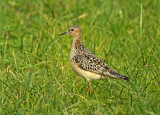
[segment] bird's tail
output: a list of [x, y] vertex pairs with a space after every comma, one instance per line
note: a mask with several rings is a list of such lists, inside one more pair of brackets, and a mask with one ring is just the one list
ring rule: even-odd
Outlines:
[[112, 78], [123, 79], [127, 81], [129, 81], [129, 78], [116, 72], [112, 70], [111, 70], [107, 72], [106, 75], [107, 76]]

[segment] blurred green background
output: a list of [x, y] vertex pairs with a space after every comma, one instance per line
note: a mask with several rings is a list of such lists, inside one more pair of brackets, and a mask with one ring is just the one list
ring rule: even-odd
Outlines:
[[[160, 40], [160, 0], [97, 0], [93, 1], [89, 0], [31, 0], [0, 0], [0, 114], [71, 114], [136, 114], [148, 114], [155, 115], [160, 113]], [[92, 93], [90, 94], [86, 93], [88, 87], [86, 81], [74, 73], [70, 66], [69, 59], [70, 52], [72, 41], [72, 37], [68, 36], [58, 36], [58, 34], [66, 31], [68, 26], [76, 25], [82, 28], [82, 40], [85, 46], [105, 62], [113, 69], [130, 78], [130, 82], [123, 81], [121, 80], [111, 79], [92, 81]]]

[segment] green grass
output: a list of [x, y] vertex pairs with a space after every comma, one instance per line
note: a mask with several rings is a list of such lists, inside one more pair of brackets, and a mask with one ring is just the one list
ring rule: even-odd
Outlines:
[[[79, 0], [74, 1], [70, 0], [60, 0], [56, 1], [52, 0], [0, 0], [0, 114], [33, 114], [94, 114], [133, 114], [137, 115], [144, 114], [155, 115], [160, 113], [160, 6], [160, 1], [158, 0], [104, 0], [97, 1], [85, 0], [87, 1]], [[72, 41], [72, 37], [68, 36], [64, 36], [58, 37], [58, 34], [65, 32], [70, 25], [76, 25], [81, 27], [82, 31], [82, 40], [84, 45], [104, 61], [113, 69], [130, 78], [130, 82], [120, 80], [112, 79], [92, 81], [92, 94], [86, 94], [87, 87], [87, 82], [76, 75], [71, 68], [69, 62], [69, 58]]]

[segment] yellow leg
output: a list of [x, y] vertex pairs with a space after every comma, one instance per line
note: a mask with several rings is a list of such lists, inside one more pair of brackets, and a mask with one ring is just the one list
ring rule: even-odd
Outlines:
[[89, 80], [88, 82], [88, 88], [91, 95], [91, 84]]

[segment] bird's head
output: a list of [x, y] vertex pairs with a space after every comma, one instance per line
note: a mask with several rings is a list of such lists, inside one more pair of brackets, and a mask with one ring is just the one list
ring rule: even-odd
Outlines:
[[80, 27], [76, 26], [70, 26], [67, 30], [67, 31], [61, 34], [58, 35], [60, 36], [61, 35], [65, 35], [65, 34], [73, 36], [73, 37], [80, 36], [81, 32], [81, 31]]

